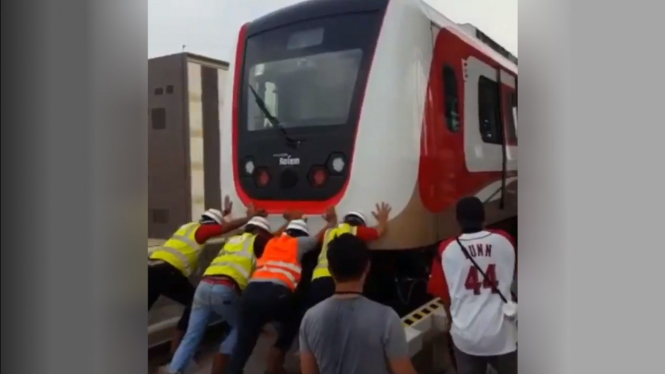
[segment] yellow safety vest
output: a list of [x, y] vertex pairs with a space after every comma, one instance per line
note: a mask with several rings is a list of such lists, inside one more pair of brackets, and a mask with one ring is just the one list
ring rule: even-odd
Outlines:
[[335, 228], [327, 230], [325, 233], [321, 252], [318, 258], [317, 265], [314, 270], [312, 280], [325, 277], [330, 277], [331, 274], [328, 268], [327, 252], [329, 243], [335, 238], [343, 234], [350, 233], [355, 236], [357, 233], [357, 227], [344, 223], [342, 223]]
[[256, 258], [254, 252], [254, 244], [257, 234], [245, 233], [243, 234], [234, 236], [228, 239], [224, 246], [215, 259], [211, 263], [204, 273], [204, 276], [224, 275], [230, 277], [235, 280], [241, 290], [244, 290], [256, 266]]
[[199, 256], [205, 244], [198, 244], [195, 238], [195, 233], [201, 224], [197, 222], [193, 222], [181, 226], [167, 242], [158, 249], [153, 252], [150, 257], [151, 260], [161, 260], [170, 264], [182, 272], [187, 278], [197, 269]]

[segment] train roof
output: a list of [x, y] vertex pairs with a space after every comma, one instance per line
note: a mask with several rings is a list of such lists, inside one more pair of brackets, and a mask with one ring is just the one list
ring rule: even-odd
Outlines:
[[426, 0], [411, 0], [419, 5], [421, 9], [431, 22], [438, 26], [449, 30], [471, 45], [475, 47], [498, 62], [506, 69], [516, 74], [518, 73], [517, 58], [475, 27], [469, 24], [461, 25], [454, 22], [446, 17]]
[[[249, 34], [258, 33], [272, 28], [288, 20], [294, 22], [309, 18], [315, 18], [325, 14], [339, 12], [339, 7], [343, 5], [343, 9], [348, 10], [362, 11], [372, 9], [381, 8], [391, 1], [397, 0], [365, 0], [345, 1], [323, 0], [310, 0], [310, 1], [297, 3], [280, 9], [253, 21]], [[503, 68], [517, 75], [517, 58], [485, 34], [472, 25], [468, 24], [457, 24], [443, 15], [444, 7], [430, 4], [431, 0], [399, 0], [412, 3], [421, 10], [431, 23], [451, 31], [465, 41], [501, 64]], [[308, 12], [304, 13], [300, 11], [304, 3], [308, 3]], [[280, 14], [280, 21], [276, 22], [274, 16]]]

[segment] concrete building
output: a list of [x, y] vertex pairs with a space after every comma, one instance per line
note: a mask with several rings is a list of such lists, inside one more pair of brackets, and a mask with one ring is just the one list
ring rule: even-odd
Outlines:
[[149, 59], [149, 156], [148, 175], [149, 239], [167, 239], [179, 225], [197, 218], [208, 207], [221, 207], [222, 201], [220, 186], [220, 113], [226, 102], [222, 95], [229, 68], [227, 62], [187, 53], [181, 53]]
[[[163, 243], [182, 224], [199, 218], [207, 207], [221, 208], [222, 202], [220, 179], [220, 113], [226, 102], [222, 96], [229, 69], [229, 63], [187, 53], [180, 53], [149, 60], [149, 73], [148, 92], [149, 98], [148, 163], [148, 250]], [[171, 300], [161, 297], [149, 313], [149, 346], [168, 341], [183, 308]], [[210, 244], [204, 253], [200, 268], [192, 277], [193, 282], [198, 282], [202, 271], [219, 249], [221, 244]]]

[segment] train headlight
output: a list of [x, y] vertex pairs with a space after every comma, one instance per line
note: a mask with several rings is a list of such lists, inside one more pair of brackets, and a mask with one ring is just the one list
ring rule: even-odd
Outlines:
[[255, 166], [252, 160], [247, 160], [244, 166], [246, 174], [251, 175], [252, 175], [255, 169]]
[[328, 157], [327, 166], [331, 173], [336, 174], [341, 174], [345, 171], [346, 165], [346, 159], [342, 153], [333, 153]]
[[339, 157], [335, 157], [332, 161], [332, 165], [331, 163], [332, 168], [335, 172], [340, 173], [344, 170], [345, 164], [343, 158]]

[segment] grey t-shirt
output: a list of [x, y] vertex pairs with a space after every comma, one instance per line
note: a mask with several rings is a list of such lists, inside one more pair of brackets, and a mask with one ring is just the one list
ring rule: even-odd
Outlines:
[[387, 360], [403, 358], [409, 356], [404, 329], [401, 320], [393, 309], [363, 297], [349, 298], [339, 298], [331, 297], [311, 308], [305, 315], [300, 328], [300, 351], [312, 353], [316, 357], [320, 374], [391, 374]]

